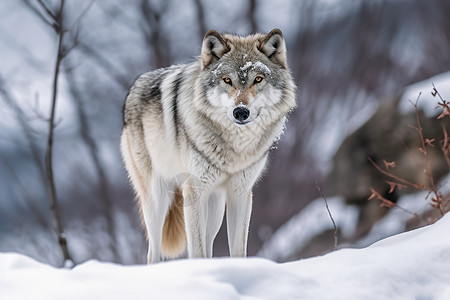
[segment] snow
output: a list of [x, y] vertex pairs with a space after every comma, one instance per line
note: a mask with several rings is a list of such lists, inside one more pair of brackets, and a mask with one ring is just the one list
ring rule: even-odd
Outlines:
[[[269, 241], [264, 244], [258, 255], [266, 258], [282, 261], [286, 261], [292, 255], [292, 251], [303, 248], [313, 237], [328, 230], [333, 230], [333, 225], [331, 220], [325, 207], [325, 203], [323, 198], [319, 198], [313, 201], [285, 224], [271, 237]], [[327, 200], [329, 208], [337, 227], [344, 236], [348, 236], [355, 231], [355, 227], [357, 223], [358, 215], [358, 207], [347, 205], [341, 197], [332, 197]]]
[[244, 72], [245, 75], [248, 69], [250, 69], [260, 71], [268, 75], [272, 74], [271, 73], [271, 70], [265, 64], [260, 61], [253, 62], [249, 61], [247, 61], [241, 68], [240, 66], [240, 70]]
[[219, 63], [215, 69], [211, 71], [211, 76], [212, 74], [211, 81], [212, 82], [216, 81], [218, 77], [222, 74], [222, 69], [223, 63]]
[[241, 72], [242, 71], [245, 71], [254, 65], [253, 64], [251, 61], [247, 61], [244, 65], [245, 66], [240, 67]]
[[450, 299], [450, 237], [448, 233], [450, 213], [434, 224], [423, 228], [391, 237], [363, 249], [344, 249], [319, 257], [282, 264], [278, 264], [263, 258], [234, 259], [228, 258], [204, 260], [179, 260], [148, 266], [143, 265], [125, 266], [95, 261], [89, 261], [70, 270], [53, 268], [25, 256], [13, 253], [0, 253], [0, 300], [41, 299], [137, 299], [322, 299]]
[[272, 74], [271, 73], [271, 70], [263, 63], [259, 61], [258, 61], [254, 63], [254, 69], [260, 70], [264, 73], [268, 75]]
[[399, 106], [400, 112], [407, 113], [414, 111], [414, 107], [412, 103], [415, 103], [418, 97], [419, 93], [421, 93], [420, 98], [417, 106], [424, 111], [428, 117], [438, 116], [442, 112], [442, 108], [436, 110], [439, 100], [438, 96], [434, 97], [430, 94], [433, 90], [433, 84], [444, 99], [447, 100], [450, 94], [450, 72], [446, 72], [432, 77], [423, 81], [413, 84], [406, 88], [402, 96]]

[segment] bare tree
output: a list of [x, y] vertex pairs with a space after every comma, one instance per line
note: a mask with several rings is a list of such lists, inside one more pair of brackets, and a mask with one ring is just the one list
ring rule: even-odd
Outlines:
[[256, 20], [257, 10], [257, 1], [255, 0], [249, 0], [249, 6], [247, 15], [250, 25], [250, 33], [254, 33], [258, 32], [258, 25]]
[[110, 77], [121, 87], [124, 89], [129, 89], [129, 79], [127, 75], [117, 68], [112, 64], [105, 58], [105, 54], [103, 54], [92, 46], [91, 44], [86, 42], [80, 41], [77, 49], [83, 53], [86, 58], [90, 59], [98, 66], [105, 70]]
[[55, 23], [54, 29], [59, 37], [57, 55], [54, 73], [53, 84], [52, 97], [51, 114], [49, 122], [49, 130], [47, 142], [47, 148], [45, 158], [49, 192], [51, 209], [58, 237], [58, 241], [62, 251], [65, 263], [67, 261], [73, 261], [68, 249], [67, 240], [64, 233], [58, 208], [58, 203], [53, 174], [53, 161], [52, 163], [54, 128], [55, 112], [57, 93], [58, 80], [61, 61], [63, 60], [64, 56], [62, 45], [63, 42], [64, 32], [62, 21], [63, 21], [63, 14], [64, 0], [61, 0], [59, 10], [55, 16], [49, 12], [48, 12], [52, 17]]
[[[46, 186], [45, 173], [41, 157], [42, 153], [33, 136], [31, 127], [23, 110], [18, 104], [18, 102], [8, 90], [6, 81], [0, 76], [0, 95], [8, 107], [10, 107], [14, 114], [15, 118], [18, 122], [20, 127], [25, 135], [26, 142], [31, 155], [31, 158], [38, 172], [42, 185]], [[9, 167], [11, 174], [15, 177], [17, 181], [29, 200], [27, 204], [32, 210], [34, 216], [39, 223], [45, 228], [48, 224], [44, 215], [39, 207], [36, 203], [36, 196], [32, 196], [33, 193], [28, 190], [27, 186], [23, 184], [12, 166], [6, 160], [2, 165]]]
[[25, 0], [25, 3], [31, 10], [47, 24], [50, 25], [58, 37], [57, 54], [53, 76], [51, 106], [50, 118], [48, 121], [48, 134], [46, 151], [45, 156], [45, 163], [47, 179], [47, 187], [49, 195], [50, 207], [57, 236], [59, 245], [64, 259], [64, 265], [67, 263], [73, 264], [73, 260], [68, 249], [67, 240], [63, 228], [58, 203], [53, 173], [53, 143], [55, 124], [55, 112], [57, 96], [58, 82], [61, 62], [64, 58], [76, 44], [76, 42], [73, 43], [72, 47], [64, 49], [63, 46], [63, 39], [66, 32], [63, 23], [64, 0], [60, 1], [59, 7], [56, 12], [53, 12], [43, 1], [39, 0], [37, 2], [37, 7]]
[[75, 103], [76, 112], [80, 126], [80, 134], [87, 147], [97, 173], [97, 180], [99, 187], [98, 192], [99, 190], [98, 197], [104, 210], [104, 216], [106, 221], [106, 225], [109, 238], [109, 247], [112, 252], [114, 262], [121, 262], [117, 248], [116, 232], [113, 215], [114, 213], [114, 203], [112, 200], [112, 196], [110, 192], [110, 187], [108, 182], [107, 171], [101, 161], [100, 151], [90, 129], [87, 113], [83, 104], [84, 95], [78, 88], [72, 71], [66, 70], [65, 74], [69, 84], [69, 89], [73, 96], [72, 98]]
[[207, 30], [206, 21], [204, 7], [204, 6], [201, 0], [194, 0], [194, 7], [195, 5], [198, 21], [198, 33], [200, 40], [202, 40], [208, 29]]
[[169, 49], [168, 41], [164, 34], [161, 19], [166, 13], [168, 9], [170, 1], [161, 1], [159, 10], [155, 5], [151, 5], [148, 0], [141, 0], [140, 5], [140, 11], [142, 15], [142, 20], [140, 23], [140, 27], [143, 33], [145, 41], [153, 52], [154, 63], [153, 64], [155, 68], [165, 67], [171, 64], [172, 60], [171, 56], [167, 49]]

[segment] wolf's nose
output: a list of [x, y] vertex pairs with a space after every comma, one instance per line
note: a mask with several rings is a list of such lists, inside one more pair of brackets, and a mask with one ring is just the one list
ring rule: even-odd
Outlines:
[[242, 123], [249, 118], [250, 114], [250, 112], [247, 108], [242, 106], [237, 106], [233, 111], [233, 117], [237, 120]]

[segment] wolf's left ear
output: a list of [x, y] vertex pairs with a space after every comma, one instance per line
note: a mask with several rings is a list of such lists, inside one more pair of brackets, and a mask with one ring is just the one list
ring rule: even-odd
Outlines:
[[274, 29], [266, 35], [263, 39], [259, 48], [261, 52], [263, 52], [270, 60], [284, 68], [288, 67], [287, 66], [286, 51], [285, 41], [282, 32], [278, 29]]
[[202, 55], [203, 67], [206, 67], [214, 61], [220, 59], [225, 53], [229, 51], [227, 44], [223, 37], [217, 32], [215, 30], [211, 30], [206, 33], [203, 41], [202, 48]]

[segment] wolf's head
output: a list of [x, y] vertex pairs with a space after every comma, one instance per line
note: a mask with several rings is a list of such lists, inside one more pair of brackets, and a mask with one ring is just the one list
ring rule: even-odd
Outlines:
[[277, 112], [277, 116], [285, 115], [296, 106], [295, 99], [295, 85], [287, 65], [285, 41], [280, 29], [275, 29], [267, 34], [257, 34], [244, 37], [227, 34], [222, 35], [212, 29], [205, 36], [202, 46], [202, 80], [207, 82], [206, 99], [213, 106], [218, 108], [218, 112], [226, 112], [227, 116], [237, 124], [242, 125], [249, 123], [261, 116]]

